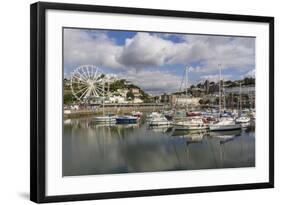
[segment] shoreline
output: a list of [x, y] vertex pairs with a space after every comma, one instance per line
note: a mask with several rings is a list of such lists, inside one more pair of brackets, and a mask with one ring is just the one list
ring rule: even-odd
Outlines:
[[[105, 107], [104, 109], [104, 113], [107, 114], [118, 114], [116, 115], [127, 113], [134, 111], [148, 112], [159, 111], [164, 108], [161, 106], [156, 106], [158, 107], [152, 106], [145, 106], [143, 107], [118, 107], [120, 108], [112, 107]], [[98, 108], [96, 109], [89, 109], [73, 110], [72, 109], [70, 113], [63, 113], [64, 117], [64, 119], [75, 118], [91, 116], [98, 116], [103, 114], [103, 112], [102, 108]]]

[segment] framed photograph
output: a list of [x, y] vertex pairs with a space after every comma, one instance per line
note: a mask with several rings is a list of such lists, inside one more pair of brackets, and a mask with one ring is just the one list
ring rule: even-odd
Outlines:
[[31, 106], [31, 141], [30, 196], [31, 200], [38, 203], [176, 194], [267, 188], [274, 188], [274, 17], [240, 15], [134, 8], [40, 2], [31, 5]]

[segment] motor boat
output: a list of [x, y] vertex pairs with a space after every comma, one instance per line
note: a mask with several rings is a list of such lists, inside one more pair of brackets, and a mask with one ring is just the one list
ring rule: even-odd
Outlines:
[[149, 127], [150, 126], [158, 126], [169, 125], [171, 124], [171, 120], [170, 122], [163, 114], [157, 113], [159, 114], [154, 114], [154, 116], [148, 120]]
[[139, 118], [134, 116], [126, 115], [122, 116], [120, 116], [116, 117], [116, 123], [119, 124], [124, 124], [137, 123], [137, 122]]
[[249, 123], [250, 122], [250, 118], [245, 116], [240, 116], [242, 117], [238, 117], [236, 120], [236, 123]]
[[153, 112], [149, 114], [146, 116], [146, 118], [148, 121], [154, 118], [155, 117], [156, 117], [160, 114], [157, 112]]
[[200, 117], [198, 118], [189, 118], [183, 121], [179, 121], [174, 123], [175, 130], [197, 130], [208, 129], [208, 125], [207, 121]]
[[209, 125], [210, 132], [211, 131], [219, 131], [234, 130], [241, 129], [241, 124], [237, 124], [234, 119], [230, 117], [225, 117], [227, 118], [222, 117], [221, 119], [220, 117], [218, 121], [214, 123]]

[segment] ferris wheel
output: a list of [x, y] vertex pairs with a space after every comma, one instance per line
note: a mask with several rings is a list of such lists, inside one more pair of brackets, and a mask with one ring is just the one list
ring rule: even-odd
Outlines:
[[103, 75], [99, 72], [99, 68], [93, 65], [83, 65], [78, 67], [72, 72], [71, 79], [71, 89], [72, 93], [75, 97], [75, 98], [81, 102], [97, 97], [104, 97], [105, 93], [104, 87], [105, 81], [105, 79]]

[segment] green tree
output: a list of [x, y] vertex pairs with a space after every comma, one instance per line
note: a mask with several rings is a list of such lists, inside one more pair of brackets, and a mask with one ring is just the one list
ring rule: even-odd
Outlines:
[[64, 94], [64, 103], [65, 105], [69, 105], [73, 103], [75, 100], [72, 94], [73, 93], [67, 92], [65, 93]]
[[126, 94], [126, 98], [129, 99], [133, 100], [135, 97], [134, 95], [131, 91]]

